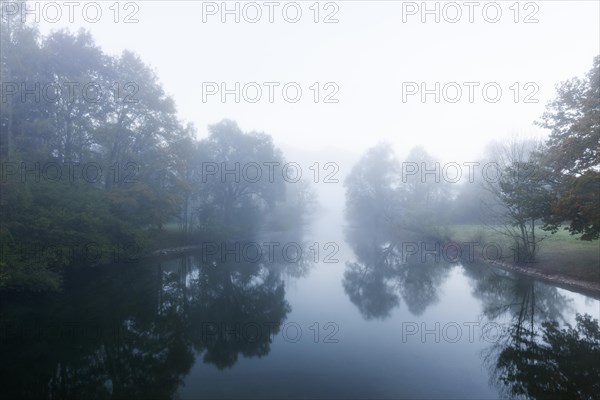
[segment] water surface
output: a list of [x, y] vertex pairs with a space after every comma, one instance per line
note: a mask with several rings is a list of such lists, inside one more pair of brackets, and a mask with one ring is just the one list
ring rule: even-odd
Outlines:
[[[576, 312], [599, 318], [600, 303], [592, 298], [480, 266], [429, 262], [402, 262], [394, 252], [380, 253], [382, 247], [374, 238], [346, 228], [336, 212], [322, 214], [307, 231], [294, 234], [275, 233], [252, 238], [264, 251], [264, 243], [278, 243], [271, 257], [255, 261], [249, 245], [238, 260], [233, 251], [226, 258], [205, 246], [204, 251], [155, 260], [86, 270], [68, 277], [63, 294], [6, 301], [2, 306], [2, 385], [4, 393], [31, 397], [214, 398], [220, 397], [385, 398], [499, 398], [507, 389], [494, 377], [497, 356], [514, 342], [511, 332], [537, 330], [544, 321], [574, 324]], [[287, 255], [278, 250], [290, 243], [299, 244], [287, 246]]]

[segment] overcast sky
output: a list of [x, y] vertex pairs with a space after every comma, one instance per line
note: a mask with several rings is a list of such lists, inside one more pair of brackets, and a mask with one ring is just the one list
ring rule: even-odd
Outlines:
[[[418, 143], [444, 161], [469, 161], [477, 158], [489, 140], [515, 135], [539, 135], [544, 132], [532, 124], [543, 112], [546, 102], [553, 97], [556, 83], [575, 76], [581, 76], [591, 68], [593, 56], [600, 53], [599, 1], [574, 1], [494, 2], [427, 2], [433, 13], [423, 15], [422, 2], [380, 1], [351, 1], [321, 2], [315, 7], [313, 2], [275, 2], [272, 6], [260, 1], [247, 6], [245, 2], [228, 2], [228, 8], [238, 7], [240, 22], [235, 22], [235, 13], [222, 16], [222, 2], [180, 1], [140, 1], [119, 3], [119, 23], [115, 23], [114, 2], [101, 2], [102, 17], [95, 23], [85, 22], [81, 7], [74, 10], [74, 23], [69, 23], [67, 7], [58, 22], [41, 21], [42, 32], [64, 27], [89, 29], [100, 47], [109, 54], [118, 54], [125, 49], [133, 50], [156, 71], [166, 91], [175, 98], [181, 119], [196, 124], [201, 137], [207, 135], [207, 125], [228, 117], [237, 121], [244, 130], [258, 130], [271, 134], [283, 148], [327, 149], [336, 148], [358, 154], [381, 140], [389, 141], [401, 157]], [[223, 81], [230, 90], [240, 83], [241, 103], [236, 103], [232, 93], [222, 103], [220, 93], [210, 95], [205, 89], [216, 90]], [[256, 85], [247, 85], [246, 97], [242, 89], [250, 82], [257, 82], [263, 96], [255, 103], [249, 103], [257, 96]], [[434, 91], [421, 100], [421, 82]], [[273, 103], [269, 102], [269, 87], [263, 82], [273, 82]], [[297, 86], [303, 91], [300, 100], [292, 104]], [[440, 103], [435, 102], [435, 82], [439, 84]], [[315, 81], [319, 88], [319, 103], [314, 102]], [[302, 13], [297, 23], [287, 22], [296, 19], [297, 3]], [[493, 104], [497, 88], [503, 90], [499, 100]], [[283, 97], [282, 87], [291, 82], [287, 89], [288, 101]], [[138, 23], [122, 23], [128, 14]], [[326, 94], [338, 103], [324, 103]], [[257, 23], [249, 22], [257, 17], [258, 8], [262, 14]], [[88, 19], [94, 18], [93, 8], [88, 8]], [[324, 23], [325, 17], [338, 23]], [[459, 88], [463, 95], [456, 101]]]

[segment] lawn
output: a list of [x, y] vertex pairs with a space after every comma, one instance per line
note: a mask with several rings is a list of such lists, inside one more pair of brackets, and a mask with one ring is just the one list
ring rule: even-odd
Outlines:
[[[568, 276], [584, 280], [600, 282], [600, 240], [590, 241], [579, 240], [577, 236], [570, 235], [568, 231], [562, 229], [553, 235], [540, 229], [536, 230], [536, 236], [545, 238], [540, 242], [535, 267], [545, 272]], [[492, 227], [481, 225], [451, 225], [449, 229], [451, 238], [457, 242], [476, 241], [482, 244], [493, 242], [501, 246], [503, 254], [511, 255], [510, 242], [507, 237], [498, 232]]]

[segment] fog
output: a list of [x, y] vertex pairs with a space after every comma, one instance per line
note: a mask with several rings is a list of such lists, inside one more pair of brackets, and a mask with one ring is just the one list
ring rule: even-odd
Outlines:
[[408, 398], [598, 398], [600, 384], [600, 296], [600, 2], [585, 1], [450, 2], [374, 1], [257, 2], [249, 1], [0, 1], [0, 388], [9, 398]]
[[[294, 24], [296, 7], [272, 6], [257, 2], [262, 17], [254, 24], [254, 7], [247, 8], [244, 2], [230, 4], [228, 10], [239, 10], [228, 15], [220, 2], [166, 1], [135, 2], [137, 8], [120, 6], [120, 20], [131, 14], [136, 23], [114, 23], [114, 11], [103, 5], [103, 17], [96, 23], [87, 23], [76, 8], [73, 23], [69, 23], [67, 9], [55, 24], [44, 21], [41, 7], [40, 29], [45, 33], [62, 27], [91, 29], [97, 43], [109, 54], [119, 54], [126, 49], [134, 51], [155, 70], [165, 89], [175, 99], [180, 117], [195, 124], [200, 137], [207, 136], [207, 126], [225, 118], [236, 120], [244, 131], [263, 131], [272, 135], [278, 144], [310, 149], [337, 148], [358, 154], [379, 141], [388, 141], [402, 157], [415, 145], [420, 144], [442, 161], [473, 161], [481, 155], [487, 141], [521, 134], [526, 136], [547, 134], [531, 123], [539, 118], [557, 83], [587, 72], [599, 47], [599, 5], [592, 1], [567, 2], [559, 1], [520, 3], [517, 11], [500, 2], [501, 17], [494, 24], [496, 7], [480, 3], [471, 7], [457, 1], [458, 9], [443, 2], [432, 3], [428, 9], [438, 11], [428, 14], [420, 2], [352, 1], [319, 4], [319, 23], [314, 22], [315, 12], [309, 3], [299, 3], [302, 17]], [[222, 103], [218, 93], [203, 100], [203, 83], [224, 83], [231, 91], [235, 84], [259, 83], [263, 92], [261, 100], [253, 104], [242, 99], [237, 104], [232, 94]], [[431, 94], [421, 103], [420, 92], [403, 100], [403, 83], [423, 83], [431, 91], [439, 81], [439, 104]], [[322, 97], [334, 91], [322, 88], [325, 83], [334, 82], [340, 90], [331, 98], [338, 103], [315, 103], [310, 86], [319, 82]], [[289, 103], [282, 96], [280, 88], [288, 82], [298, 82], [303, 92], [298, 103]], [[458, 82], [462, 91], [461, 100], [451, 103], [441, 98], [444, 85]], [[497, 83], [503, 92], [496, 104], [484, 100], [482, 89], [486, 83]], [[280, 83], [271, 104], [263, 82]], [[465, 81], [478, 83], [471, 102]], [[447, 99], [455, 99], [454, 89], [448, 86]], [[515, 82], [519, 82], [519, 92], [515, 103], [516, 88], [509, 89]], [[249, 88], [248, 99], [254, 99], [254, 91]], [[334, 151], [329, 161], [338, 161]], [[494, 99], [493, 87], [488, 95]]]

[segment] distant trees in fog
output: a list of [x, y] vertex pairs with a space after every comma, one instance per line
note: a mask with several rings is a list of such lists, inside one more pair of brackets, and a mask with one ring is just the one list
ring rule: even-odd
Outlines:
[[585, 79], [576, 78], [559, 85], [557, 98], [549, 104], [539, 125], [552, 130], [546, 143], [529, 140], [514, 140], [504, 144], [494, 143], [489, 146], [486, 158], [474, 162], [451, 166], [459, 168], [458, 175], [448, 176], [447, 167], [432, 157], [421, 147], [415, 147], [401, 163], [397, 160], [389, 145], [381, 144], [366, 151], [346, 179], [346, 213], [350, 224], [367, 227], [378, 226], [384, 232], [404, 230], [434, 237], [444, 235], [444, 225], [462, 223], [483, 223], [508, 236], [513, 244], [518, 263], [534, 261], [542, 235], [538, 235], [541, 229], [555, 233], [563, 223], [572, 234], [580, 234], [583, 241], [600, 238], [600, 117], [600, 55], [594, 59], [594, 66]]

